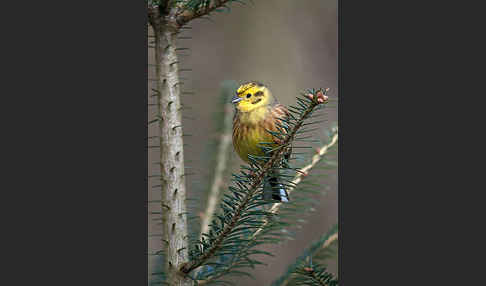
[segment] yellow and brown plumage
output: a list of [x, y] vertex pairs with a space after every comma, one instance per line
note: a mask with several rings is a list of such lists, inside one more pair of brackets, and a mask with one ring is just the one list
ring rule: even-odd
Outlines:
[[[235, 105], [236, 111], [233, 122], [233, 145], [235, 150], [243, 161], [249, 162], [248, 155], [261, 156], [265, 155], [259, 143], [265, 142], [268, 143], [275, 142], [275, 146], [279, 143], [279, 139], [271, 135], [267, 130], [279, 132], [277, 128], [277, 123], [280, 122], [279, 118], [283, 118], [289, 112], [285, 106], [278, 104], [268, 88], [261, 83], [253, 82], [248, 82], [239, 87], [232, 101]], [[288, 195], [283, 186], [278, 182], [278, 174], [271, 174], [267, 180], [269, 184], [264, 190], [264, 197], [271, 198], [282, 201], [288, 201]], [[290, 156], [290, 150], [286, 155]]]

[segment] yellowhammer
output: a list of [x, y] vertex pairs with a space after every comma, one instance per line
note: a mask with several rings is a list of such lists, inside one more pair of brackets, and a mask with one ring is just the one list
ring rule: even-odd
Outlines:
[[[257, 82], [249, 82], [240, 86], [232, 100], [236, 108], [236, 112], [233, 121], [233, 132], [232, 136], [234, 148], [243, 161], [249, 162], [248, 155], [261, 156], [265, 155], [259, 143], [265, 142], [279, 144], [279, 139], [271, 135], [267, 130], [278, 132], [276, 122], [280, 122], [279, 118], [283, 118], [289, 112], [285, 106], [278, 104], [268, 88], [262, 84]], [[289, 201], [288, 193], [278, 179], [278, 174], [272, 173], [268, 177], [264, 186], [263, 194], [265, 199], [273, 199], [285, 202]], [[288, 158], [291, 151], [289, 150], [285, 156]]]

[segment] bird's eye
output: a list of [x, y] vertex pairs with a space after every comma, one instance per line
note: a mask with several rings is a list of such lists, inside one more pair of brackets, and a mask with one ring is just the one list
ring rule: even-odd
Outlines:
[[249, 93], [245, 96], [248, 98], [250, 98], [252, 94], [250, 93]]

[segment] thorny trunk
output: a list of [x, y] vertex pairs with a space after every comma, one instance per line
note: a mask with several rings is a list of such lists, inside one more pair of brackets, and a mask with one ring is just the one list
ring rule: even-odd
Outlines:
[[183, 145], [181, 114], [180, 87], [176, 49], [176, 34], [169, 30], [163, 25], [158, 25], [154, 28], [156, 45], [155, 50], [157, 80], [160, 145], [160, 162], [162, 193], [162, 215], [163, 247], [165, 259], [165, 270], [168, 285], [181, 286], [192, 285], [192, 281], [186, 277], [178, 270], [180, 265], [189, 261], [188, 252], [188, 238], [186, 208], [186, 191], [185, 187]]

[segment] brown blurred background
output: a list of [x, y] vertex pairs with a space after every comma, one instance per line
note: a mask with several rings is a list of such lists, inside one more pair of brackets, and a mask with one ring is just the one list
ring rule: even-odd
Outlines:
[[[337, 0], [253, 0], [253, 4], [242, 5], [237, 3], [231, 4], [231, 13], [213, 13], [209, 19], [196, 19], [189, 25], [192, 29], [185, 30], [180, 36], [193, 38], [178, 40], [178, 46], [190, 49], [181, 53], [180, 68], [189, 68], [193, 71], [180, 73], [184, 80], [183, 91], [194, 91], [195, 95], [183, 96], [182, 103], [192, 108], [183, 112], [183, 132], [192, 136], [184, 137], [185, 148], [184, 153], [186, 164], [194, 174], [186, 178], [188, 197], [199, 199], [209, 187], [211, 182], [211, 150], [219, 135], [216, 121], [221, 110], [220, 84], [225, 80], [235, 80], [239, 82], [250, 80], [258, 80], [267, 85], [280, 102], [286, 105], [293, 105], [299, 92], [307, 88], [331, 87], [330, 97], [337, 98]], [[320, 180], [323, 192], [316, 212], [308, 214], [306, 223], [296, 230], [295, 240], [287, 241], [279, 245], [266, 246], [276, 257], [264, 257], [263, 261], [269, 265], [250, 270], [256, 280], [241, 277], [237, 285], [268, 285], [286, 270], [287, 266], [307, 247], [337, 222], [338, 207], [337, 196], [337, 169], [325, 172], [332, 175]], [[322, 130], [315, 132], [317, 138], [325, 139], [324, 131], [337, 122], [337, 99], [336, 105], [326, 110], [326, 122], [322, 123]], [[158, 172], [157, 166], [152, 163], [159, 161], [157, 149], [149, 149], [149, 175]], [[149, 200], [160, 199], [160, 194], [151, 187], [159, 183], [155, 178], [149, 181]], [[149, 252], [153, 252], [161, 248], [160, 237], [149, 237]], [[157, 216], [149, 215], [149, 233], [160, 233], [160, 228], [154, 220]], [[231, 169], [236, 171], [242, 162], [234, 153], [231, 146]], [[159, 262], [156, 257], [149, 257], [149, 274]], [[337, 263], [329, 263], [330, 271], [337, 274]], [[157, 134], [156, 126], [150, 126], [149, 137]], [[149, 107], [149, 120], [153, 119], [155, 108]], [[153, 50], [149, 48], [149, 63], [153, 64]], [[150, 205], [150, 211], [160, 211], [160, 206]], [[204, 204], [192, 208], [193, 212], [204, 209]], [[149, 78], [155, 78], [152, 66], [149, 71]], [[149, 82], [149, 91], [152, 86], [153, 82]], [[149, 98], [149, 102], [154, 102], [154, 98]], [[226, 184], [230, 178], [226, 175]]]

